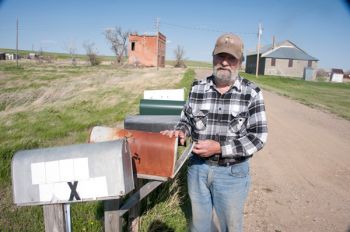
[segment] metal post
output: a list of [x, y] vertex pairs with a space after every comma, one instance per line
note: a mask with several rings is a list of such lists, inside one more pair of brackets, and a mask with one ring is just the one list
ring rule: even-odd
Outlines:
[[66, 230], [67, 232], [71, 232], [71, 223], [70, 208], [70, 204], [64, 204], [65, 221], [66, 223]]

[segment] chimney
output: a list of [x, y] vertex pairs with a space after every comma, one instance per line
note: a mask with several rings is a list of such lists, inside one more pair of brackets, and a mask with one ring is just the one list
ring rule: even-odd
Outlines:
[[273, 36], [272, 41], [272, 49], [276, 48], [275, 47], [275, 36]]

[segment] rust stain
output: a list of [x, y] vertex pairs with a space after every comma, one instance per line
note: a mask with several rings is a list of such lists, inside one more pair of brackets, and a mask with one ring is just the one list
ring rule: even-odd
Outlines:
[[159, 133], [139, 131], [137, 130], [130, 130], [105, 127], [95, 127], [91, 132], [89, 142], [92, 143], [122, 139], [126, 138], [129, 146], [133, 162], [134, 173], [138, 174], [162, 177], [172, 177], [174, 170], [176, 155], [177, 142], [176, 138], [170, 138]]
[[171, 177], [173, 173], [176, 155], [176, 138], [170, 138], [159, 133], [146, 132], [133, 130], [128, 130], [122, 129], [115, 132], [116, 137], [122, 138], [126, 137], [129, 145], [136, 173], [140, 174], [157, 176], [166, 177]]

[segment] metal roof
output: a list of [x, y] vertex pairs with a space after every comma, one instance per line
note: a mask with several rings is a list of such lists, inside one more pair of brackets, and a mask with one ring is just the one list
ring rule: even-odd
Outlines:
[[318, 61], [318, 59], [309, 55], [303, 51], [298, 49], [294, 47], [280, 47], [276, 49], [269, 52], [267, 52], [260, 57], [276, 58], [285, 59], [303, 60], [307, 60]]
[[[314, 57], [311, 56], [301, 49], [295, 45], [295, 44], [288, 40], [275, 44], [275, 48], [273, 48], [272, 44], [266, 45], [260, 48], [260, 51], [261, 57], [276, 58], [286, 59], [305, 60], [309, 60], [318, 61], [318, 59]], [[247, 51], [247, 56], [254, 55], [258, 54], [256, 50], [248, 52]]]

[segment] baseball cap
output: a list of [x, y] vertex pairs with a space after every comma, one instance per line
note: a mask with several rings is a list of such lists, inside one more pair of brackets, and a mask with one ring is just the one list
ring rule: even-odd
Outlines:
[[243, 56], [243, 51], [244, 47], [243, 42], [240, 38], [239, 36], [233, 34], [227, 33], [229, 34], [224, 34], [219, 37], [216, 42], [215, 47], [213, 51], [213, 55], [216, 55], [220, 53], [226, 53], [230, 54], [236, 58], [237, 59], [241, 59], [243, 62], [244, 57]]

